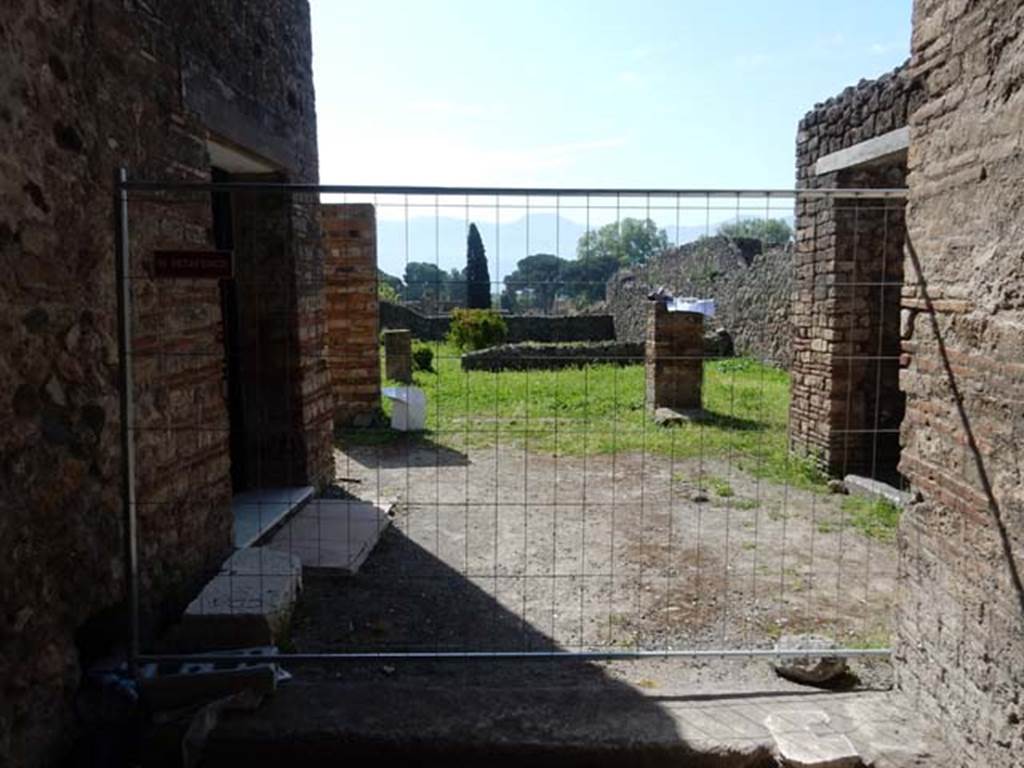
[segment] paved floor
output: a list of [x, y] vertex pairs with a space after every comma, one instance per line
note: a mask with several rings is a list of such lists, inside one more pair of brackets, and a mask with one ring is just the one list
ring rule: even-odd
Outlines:
[[[768, 677], [752, 684], [704, 682], [704, 665], [686, 665], [674, 660], [625, 664], [516, 663], [461, 666], [440, 671], [435, 668], [381, 665], [361, 670], [341, 666], [324, 675], [299, 674], [254, 713], [230, 715], [220, 724], [208, 745], [208, 766], [275, 765], [298, 760], [304, 765], [339, 765], [373, 757], [376, 765], [470, 764], [486, 755], [487, 765], [576, 766], [634, 765], [739, 766], [777, 765], [778, 745], [768, 724], [804, 739], [813, 748], [847, 741], [867, 764], [880, 768], [941, 765], [939, 741], [910, 703], [885, 690], [819, 691]], [[767, 662], [750, 662], [763, 670]]]

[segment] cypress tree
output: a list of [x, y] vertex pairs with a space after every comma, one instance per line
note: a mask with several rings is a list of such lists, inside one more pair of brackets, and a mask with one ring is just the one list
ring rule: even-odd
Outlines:
[[475, 223], [471, 223], [469, 229], [467, 240], [467, 258], [465, 272], [467, 307], [473, 309], [491, 309], [491, 284], [484, 246], [480, 235]]

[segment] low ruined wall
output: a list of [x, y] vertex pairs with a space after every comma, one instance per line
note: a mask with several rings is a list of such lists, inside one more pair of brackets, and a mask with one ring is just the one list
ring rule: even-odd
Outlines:
[[[556, 369], [603, 363], [624, 365], [644, 363], [646, 351], [645, 342], [630, 342], [614, 341], [553, 344], [525, 343], [506, 344], [466, 353], [461, 356], [463, 370], [511, 370]], [[723, 332], [704, 333], [703, 342], [703, 354], [706, 359], [729, 357], [735, 353], [731, 336]], [[646, 301], [645, 307], [649, 308], [651, 303]]]
[[644, 344], [636, 342], [600, 342], [575, 344], [536, 344], [532, 343], [510, 344], [464, 353], [461, 357], [462, 370], [484, 370], [488, 371], [545, 369], [549, 370], [603, 363], [611, 363], [620, 365], [641, 364], [644, 359]]
[[[609, 315], [537, 316], [528, 315], [505, 315], [505, 319], [508, 329], [508, 343], [529, 342], [586, 342], [607, 341], [616, 339], [613, 318]], [[407, 307], [389, 302], [380, 301], [380, 329], [409, 329], [415, 338], [427, 341], [443, 341], [447, 335], [451, 317], [439, 315], [423, 315]]]
[[647, 264], [618, 272], [608, 281], [606, 307], [614, 319], [616, 339], [641, 342], [646, 334], [648, 294], [659, 287], [664, 287], [673, 295], [684, 296], [690, 295], [716, 299], [716, 317], [707, 324], [722, 327], [732, 336], [737, 354], [750, 356], [781, 366], [788, 366], [791, 358], [790, 346], [791, 330], [787, 316], [792, 286], [792, 252], [787, 248], [770, 249], [762, 254], [760, 242], [744, 238], [737, 239], [715, 236], [681, 246], [653, 259]]
[[948, 0], [919, 0], [915, 3], [912, 70], [926, 92], [923, 104], [912, 113], [904, 328], [907, 365], [900, 379], [907, 396], [901, 469], [924, 499], [904, 512], [900, 533], [901, 567], [895, 659], [898, 685], [949, 740], [948, 766], [1018, 767], [1024, 751], [1024, 600], [1021, 582], [1024, 571], [1024, 283], [1024, 217], [1024, 156], [1020, 151], [1020, 127], [1024, 122], [1024, 23], [1020, 2], [965, 3]]

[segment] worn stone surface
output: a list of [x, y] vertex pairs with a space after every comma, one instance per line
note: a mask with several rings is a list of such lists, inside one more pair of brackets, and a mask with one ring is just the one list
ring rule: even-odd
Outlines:
[[782, 714], [770, 714], [765, 719], [765, 726], [770, 732], [775, 743], [775, 751], [783, 768], [857, 768], [865, 764], [849, 738], [833, 728], [828, 714], [819, 709], [806, 708], [793, 710]]
[[896, 654], [898, 682], [927, 716], [942, 724], [951, 746], [949, 765], [1019, 766], [1024, 749], [1024, 596], [1024, 463], [1024, 249], [1024, 156], [1020, 152], [1024, 107], [1024, 5], [1015, 1], [972, 3], [950, 0], [918, 0], [914, 5], [911, 73], [920, 81], [925, 98], [911, 116], [907, 273], [903, 305], [917, 317], [908, 319], [903, 351], [909, 362], [899, 380], [908, 397], [900, 468], [924, 499], [904, 510], [900, 531], [901, 563]]
[[[902, 200], [817, 198], [802, 198], [797, 200], [793, 290], [790, 319], [794, 330], [790, 427], [790, 440], [795, 449], [818, 458], [831, 473], [841, 475], [850, 472], [889, 479], [895, 475], [899, 452], [898, 430], [903, 414], [903, 400], [899, 387], [899, 332], [903, 270], [904, 213]], [[818, 158], [906, 125], [908, 112], [920, 101], [920, 91], [905, 66], [875, 80], [861, 82], [811, 110], [799, 123], [796, 152], [796, 182], [798, 188], [903, 188], [906, 162], [901, 155], [882, 163], [819, 175], [814, 170]]]
[[716, 317], [708, 322], [722, 327], [732, 336], [737, 354], [749, 355], [777, 365], [788, 366], [791, 361], [789, 307], [792, 290], [792, 251], [788, 247], [763, 250], [758, 240], [714, 236], [680, 246], [652, 259], [645, 265], [621, 270], [610, 278], [606, 290], [606, 309], [614, 316], [616, 338], [625, 341], [641, 341], [645, 338], [647, 294], [662, 286], [675, 296], [698, 296], [716, 299]]
[[912, 494], [898, 489], [886, 483], [855, 475], [847, 475], [842, 482], [845, 492], [853, 495], [876, 499], [882, 499], [902, 508], [909, 504], [913, 498]]
[[[517, 668], [467, 663], [463, 673], [407, 665], [361, 670], [330, 680], [301, 675], [255, 712], [225, 717], [210, 738], [204, 764], [217, 768], [235, 765], [274, 765], [285, 759], [320, 766], [373, 760], [387, 766], [431, 763], [589, 767], [635, 766], [775, 766], [776, 740], [765, 723], [769, 716], [785, 718], [787, 736], [802, 723], [816, 730], [813, 746], [847, 744], [881, 768], [906, 768], [944, 765], [930, 754], [933, 738], [908, 704], [885, 692], [827, 693], [721, 684], [677, 684], [654, 669], [633, 664], [614, 675], [600, 664], [520, 664]], [[812, 708], [828, 720], [811, 724], [799, 714]], [[629, 681], [645, 680], [647, 688]]]
[[[0, 542], [0, 764], [33, 766], [53, 763], [73, 736], [71, 703], [83, 666], [123, 637], [124, 574], [120, 471], [113, 191], [114, 171], [124, 164], [135, 178], [201, 181], [210, 179], [206, 142], [212, 134], [253, 150], [275, 164], [291, 180], [316, 181], [317, 163], [308, 7], [300, 0], [274, 0], [265, 3], [78, 0], [59, 4], [14, 1], [0, 6], [0, 272], [0, 466]], [[137, 389], [141, 593], [149, 627], [182, 608], [230, 548], [231, 520], [219, 291], [214, 281], [157, 281], [150, 279], [153, 247], [212, 248], [210, 197], [179, 195], [171, 202], [136, 194], [130, 208]], [[314, 237], [303, 240], [283, 263], [293, 265], [292, 294], [299, 321], [289, 343], [291, 380], [301, 397], [295, 408], [294, 455], [328, 469], [330, 413], [314, 354], [323, 341], [316, 286], [322, 257]], [[308, 205], [292, 221], [298, 238], [313, 218]]]
[[196, 651], [273, 645], [285, 636], [293, 607], [302, 586], [302, 562], [298, 556], [268, 547], [251, 547], [235, 551], [187, 608], [171, 639], [173, 646], [180, 651]]
[[345, 425], [374, 412], [380, 407], [380, 361], [375, 210], [372, 205], [358, 204], [344, 205], [322, 205], [321, 213], [324, 231], [325, 267], [325, 283], [327, 315], [328, 364], [334, 401], [335, 425]]

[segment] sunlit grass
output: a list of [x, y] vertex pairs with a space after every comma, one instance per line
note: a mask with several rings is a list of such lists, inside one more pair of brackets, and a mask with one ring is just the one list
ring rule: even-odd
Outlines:
[[743, 357], [706, 363], [703, 388], [704, 418], [682, 425], [658, 427], [645, 410], [645, 374], [643, 365], [596, 365], [552, 371], [462, 371], [457, 350], [448, 344], [434, 344], [434, 372], [416, 371], [414, 379], [427, 395], [427, 438], [456, 451], [499, 444], [522, 445], [533, 451], [575, 455], [643, 451], [684, 459], [702, 456], [729, 458], [754, 475], [806, 488], [821, 488], [824, 478], [813, 461], [789, 453], [786, 433], [790, 378], [786, 372]]

